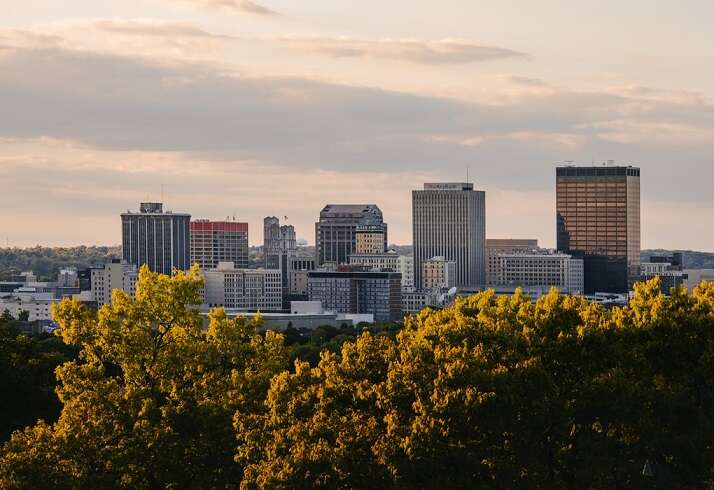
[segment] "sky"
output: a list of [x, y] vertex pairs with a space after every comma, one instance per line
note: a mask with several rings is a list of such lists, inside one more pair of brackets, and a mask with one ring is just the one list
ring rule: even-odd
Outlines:
[[120, 212], [137, 209], [140, 201], [164, 199], [165, 208], [208, 219], [234, 218], [249, 222], [251, 244], [262, 243], [262, 218], [271, 215], [288, 218], [300, 237], [314, 243], [314, 222], [326, 203], [377, 203], [389, 225], [391, 243], [411, 244], [411, 191], [428, 181], [464, 181], [467, 177], [487, 194], [487, 237], [538, 238], [543, 246], [555, 246], [555, 167], [566, 162], [597, 165], [609, 160], [642, 168], [642, 248], [714, 250], [714, 30], [714, 1], [651, 2], [642, 0], [585, 2], [559, 0], [492, 2], [473, 0], [263, 0], [23, 0], [0, 0], [0, 235], [0, 246], [120, 244]]

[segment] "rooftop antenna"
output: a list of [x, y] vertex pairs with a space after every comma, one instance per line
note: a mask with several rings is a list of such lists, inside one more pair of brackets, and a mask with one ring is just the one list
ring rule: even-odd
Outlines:
[[466, 172], [466, 183], [470, 183], [469, 173], [469, 169], [470, 170], [468, 166], [467, 165]]
[[161, 184], [161, 203], [165, 202], [164, 201], [164, 184]]

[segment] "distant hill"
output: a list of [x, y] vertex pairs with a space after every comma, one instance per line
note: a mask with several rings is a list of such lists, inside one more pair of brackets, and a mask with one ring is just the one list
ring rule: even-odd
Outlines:
[[[59, 270], [68, 267], [75, 267], [80, 268], [107, 263], [112, 259], [121, 258], [121, 246], [104, 246], [56, 248], [38, 246], [30, 248], [0, 248], [0, 281], [12, 274], [27, 271], [33, 271], [40, 280], [54, 280]], [[714, 253], [697, 251], [683, 250], [684, 267], [692, 269], [707, 268], [714, 269]], [[263, 267], [263, 256], [262, 247], [250, 247], [250, 261], [251, 267]], [[642, 250], [642, 257], [643, 261], [654, 255], [667, 255], [675, 251], [662, 249]], [[393, 249], [402, 255], [408, 255], [412, 253], [413, 247], [409, 245], [392, 245], [388, 248]], [[300, 247], [300, 254], [314, 256], [314, 247]]]
[[28, 248], [0, 248], [0, 281], [12, 274], [27, 271], [33, 271], [39, 280], [55, 280], [58, 272], [63, 268], [72, 267], [82, 268], [94, 265], [104, 264], [112, 259], [121, 258], [121, 246], [96, 246], [88, 247], [84, 246], [63, 248], [38, 247]]
[[645, 261], [649, 259], [649, 257], [659, 255], [670, 255], [675, 252], [681, 252], [683, 255], [683, 267], [689, 269], [714, 269], [714, 253], [686, 250], [675, 250], [652, 249], [648, 250], [643, 250], [641, 254], [642, 260]]

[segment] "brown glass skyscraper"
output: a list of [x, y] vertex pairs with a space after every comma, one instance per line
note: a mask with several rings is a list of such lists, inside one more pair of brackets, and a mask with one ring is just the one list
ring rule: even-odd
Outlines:
[[597, 292], [626, 293], [639, 274], [640, 262], [640, 169], [632, 166], [572, 167], [557, 167], [557, 242], [558, 250], [584, 258], [585, 292], [590, 294]]

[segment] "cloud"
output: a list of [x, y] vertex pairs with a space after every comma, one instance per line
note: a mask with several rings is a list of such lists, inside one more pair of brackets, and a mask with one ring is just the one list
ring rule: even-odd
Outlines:
[[[97, 19], [93, 20], [79, 22], [80, 25], [108, 33], [122, 35], [137, 36], [160, 37], [203, 38], [231, 38], [228, 36], [217, 35], [208, 32], [190, 23], [174, 21], [161, 21], [150, 19]], [[77, 27], [78, 22], [68, 23], [74, 27]]]
[[447, 39], [436, 41], [396, 40], [388, 39], [376, 41], [345, 38], [313, 37], [283, 37], [282, 41], [291, 46], [307, 51], [335, 57], [363, 57], [390, 60], [398, 60], [421, 64], [458, 64], [489, 61], [504, 59], [528, 59], [526, 54], [505, 48], [479, 45], [470, 41], [458, 39]]
[[276, 16], [281, 15], [276, 11], [249, 0], [167, 0], [203, 10], [213, 10], [231, 13], [245, 13], [263, 16]]
[[[161, 187], [165, 187], [165, 202], [169, 209], [191, 213], [196, 218], [222, 219], [231, 214], [250, 223], [250, 243], [260, 243], [263, 217], [267, 215], [288, 215], [301, 237], [314, 241], [314, 219], [326, 202], [378, 202], [390, 222], [390, 237], [399, 243], [408, 243], [410, 239], [408, 200], [411, 188], [436, 177], [432, 174], [407, 172], [397, 174], [378, 172], [342, 172], [329, 170], [294, 168], [251, 161], [216, 162], [177, 152], [116, 151], [96, 149], [73, 141], [43, 138], [31, 139], [0, 139], [0, 177], [7, 186], [7, 191], [0, 194], [0, 208], [8, 209], [23, 201], [23, 213], [3, 216], [4, 233], [13, 245], [31, 246], [39, 242], [46, 245], [89, 244], [99, 239], [101, 243], [118, 243], [120, 239], [119, 213], [127, 209], [135, 209], [140, 201], [158, 198]], [[48, 224], [40, 229], [35, 225], [39, 220]], [[37, 197], [29, 201], [23, 197], [30, 194]]]
[[[658, 94], [647, 90], [647, 97], [609, 91], [581, 92], [553, 87], [546, 90], [526, 90], [522, 95], [505, 101], [473, 102], [290, 77], [248, 76], [223, 65], [158, 61], [141, 57], [58, 48], [18, 47], [0, 53], [0, 138], [46, 138], [76, 142], [99, 151], [165, 153], [178, 152], [221, 172], [230, 172], [240, 162], [254, 162], [256, 167], [292, 168], [297, 172], [378, 173], [382, 175], [437, 172], [445, 178], [460, 178], [468, 166], [481, 187], [531, 191], [551, 188], [555, 164], [567, 160], [586, 162], [611, 159], [643, 165], [643, 174], [652, 179], [645, 188], [667, 199], [713, 199], [708, 184], [714, 176], [710, 136], [714, 127], [714, 102], [700, 94]], [[685, 186], [670, 185], [687, 172], [703, 176]], [[190, 30], [186, 36], [202, 36]]]

